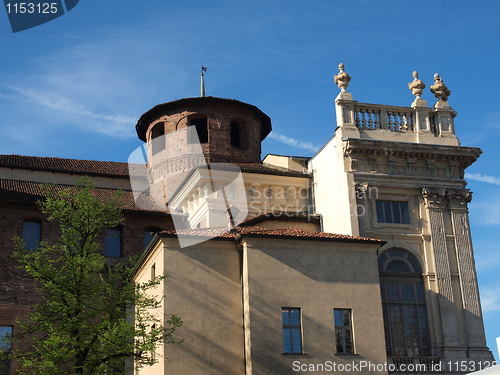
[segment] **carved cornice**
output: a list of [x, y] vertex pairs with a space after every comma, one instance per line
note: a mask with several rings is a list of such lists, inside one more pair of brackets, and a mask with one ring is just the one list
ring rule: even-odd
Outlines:
[[375, 140], [357, 139], [346, 139], [344, 142], [344, 154], [346, 157], [355, 158], [362, 156], [374, 159], [386, 158], [397, 159], [407, 159], [429, 161], [441, 161], [452, 162], [459, 165], [462, 168], [466, 168], [470, 165], [481, 155], [482, 151], [478, 148], [474, 147], [437, 145], [402, 142], [396, 142]]

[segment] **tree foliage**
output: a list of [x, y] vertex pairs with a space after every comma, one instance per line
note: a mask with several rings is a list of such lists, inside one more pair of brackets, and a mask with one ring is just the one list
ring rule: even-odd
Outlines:
[[90, 178], [80, 179], [77, 187], [51, 194], [45, 201], [39, 203], [41, 210], [47, 215], [49, 220], [59, 223], [61, 234], [59, 243], [41, 243], [37, 251], [25, 250], [23, 241], [19, 238], [15, 239], [16, 249], [13, 255], [28, 275], [36, 280], [42, 300], [34, 309], [28, 320], [20, 323], [23, 331], [13, 341], [20, 341], [20, 347], [11, 354], [23, 363], [20, 374], [48, 375], [79, 374], [124, 374], [126, 361], [137, 366], [151, 365], [157, 362], [153, 353], [158, 345], [181, 342], [174, 335], [175, 331], [183, 322], [173, 314], [164, 326], [161, 317], [154, 313], [161, 305], [161, 300], [146, 291], [157, 286], [165, 276], [160, 276], [148, 283], [137, 285], [132, 280], [137, 260], [124, 259], [111, 265], [103, 255], [101, 247], [96, 241], [108, 228], [116, 227], [123, 219], [119, 196], [102, 203], [95, 196]]

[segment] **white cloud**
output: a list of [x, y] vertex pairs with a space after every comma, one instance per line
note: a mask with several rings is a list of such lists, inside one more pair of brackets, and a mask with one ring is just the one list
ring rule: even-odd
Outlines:
[[320, 148], [320, 146], [317, 146], [310, 142], [306, 142], [297, 140], [293, 138], [283, 135], [275, 131], [273, 131], [269, 134], [269, 138], [275, 139], [288, 145], [294, 147], [310, 151], [314, 153], [316, 153]]
[[482, 174], [483, 173], [469, 173], [465, 172], [465, 178], [468, 179], [478, 181], [485, 182], [493, 184], [498, 185], [500, 186], [500, 177], [491, 176]]
[[488, 198], [490, 199], [478, 201], [474, 199], [469, 206], [471, 215], [471, 219], [475, 222], [481, 225], [496, 225], [500, 224], [500, 215], [498, 214], [500, 211], [500, 195], [493, 195]]
[[[33, 113], [36, 117], [36, 126], [45, 128], [50, 136], [52, 129], [67, 125], [92, 133], [97, 133], [116, 138], [135, 138], [134, 125], [141, 114], [151, 107], [150, 100], [162, 84], [175, 92], [180, 78], [176, 77], [168, 82], [159, 82], [157, 77], [169, 71], [169, 64], [165, 62], [165, 50], [158, 52], [158, 59], [144, 59], [154, 48], [158, 41], [158, 36], [153, 35], [151, 30], [132, 33], [121, 30], [105, 34], [96, 33], [78, 40], [63, 40], [61, 48], [38, 57], [32, 65], [16, 74], [2, 78], [3, 83], [0, 94], [0, 108], [4, 121], [11, 117], [14, 124], [20, 116], [12, 107], [12, 102], [18, 102], [23, 114]], [[35, 126], [33, 121], [24, 123], [28, 132], [30, 126]], [[38, 140], [43, 143], [43, 138]]]
[[499, 293], [500, 288], [496, 286], [489, 286], [487, 287], [482, 287], [480, 291], [482, 308], [484, 313], [489, 312], [500, 311], [500, 291]]

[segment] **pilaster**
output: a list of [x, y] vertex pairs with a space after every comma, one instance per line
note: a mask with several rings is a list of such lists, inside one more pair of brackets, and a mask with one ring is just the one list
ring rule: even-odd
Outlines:
[[455, 241], [457, 261], [460, 278], [460, 284], [463, 308], [465, 317], [468, 341], [469, 352], [468, 354], [470, 358], [485, 359], [492, 359], [491, 353], [486, 346], [486, 340], [482, 318], [477, 279], [476, 275], [468, 215], [467, 204], [471, 199], [471, 192], [467, 189], [448, 189], [448, 195]]
[[422, 192], [425, 203], [428, 213], [430, 226], [431, 242], [433, 250], [438, 290], [438, 301], [441, 320], [443, 339], [443, 351], [442, 355], [448, 360], [456, 360], [467, 357], [459, 345], [457, 320], [455, 312], [453, 291], [446, 239], [443, 208], [444, 208], [446, 188], [424, 188]]

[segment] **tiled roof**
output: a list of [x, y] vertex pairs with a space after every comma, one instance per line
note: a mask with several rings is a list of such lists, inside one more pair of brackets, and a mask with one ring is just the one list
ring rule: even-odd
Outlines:
[[[55, 157], [43, 157], [12, 155], [0, 155], [0, 167], [46, 171], [68, 173], [97, 176], [104, 176], [118, 178], [129, 178], [129, 164], [124, 162], [118, 162], [87, 160], [57, 158]], [[269, 174], [287, 176], [307, 177], [309, 175], [300, 172], [292, 171], [286, 171], [264, 166], [257, 163], [241, 163], [231, 164], [212, 164], [213, 168], [221, 169], [235, 165], [239, 167], [243, 172]], [[132, 170], [135, 176], [144, 176], [144, 165], [140, 164], [132, 164]]]
[[220, 228], [194, 229], [178, 231], [165, 231], [158, 233], [159, 236], [170, 237], [175, 237], [179, 235], [183, 236], [220, 238], [231, 239], [236, 239], [241, 235], [246, 236], [275, 237], [301, 239], [316, 239], [329, 240], [341, 242], [353, 242], [376, 243], [382, 245], [385, 241], [377, 239], [354, 236], [315, 231], [287, 228], [268, 229], [259, 227], [237, 227], [232, 230], [222, 227]]
[[41, 157], [14, 155], [0, 155], [0, 167], [48, 171], [79, 174], [114, 177], [117, 178], [129, 178], [129, 168], [128, 163], [118, 162], [103, 161], [68, 159], [52, 157]]
[[247, 219], [239, 224], [240, 227], [252, 226], [252, 225], [268, 220], [291, 221], [310, 222], [319, 223], [320, 215], [314, 214], [307, 214], [290, 212], [276, 211], [268, 211]]
[[[36, 182], [10, 180], [0, 179], [0, 200], [33, 203], [42, 199], [52, 192], [56, 192], [66, 189], [76, 192], [78, 188], [74, 186], [62, 185], [49, 185]], [[148, 212], [155, 211], [160, 211], [158, 207], [150, 200], [144, 196], [139, 197], [140, 208], [136, 205], [132, 191], [122, 191], [121, 201], [123, 202], [123, 210]], [[96, 188], [93, 190], [96, 197], [103, 202], [105, 202], [114, 197], [119, 190], [115, 189]]]

